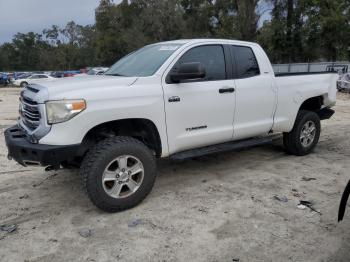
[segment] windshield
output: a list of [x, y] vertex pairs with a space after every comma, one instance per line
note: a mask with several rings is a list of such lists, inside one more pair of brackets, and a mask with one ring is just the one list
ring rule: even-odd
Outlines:
[[153, 75], [161, 66], [181, 45], [179, 44], [157, 44], [144, 47], [128, 55], [121, 59], [110, 68], [105, 74], [106, 75], [122, 76], [135, 77], [144, 77]]

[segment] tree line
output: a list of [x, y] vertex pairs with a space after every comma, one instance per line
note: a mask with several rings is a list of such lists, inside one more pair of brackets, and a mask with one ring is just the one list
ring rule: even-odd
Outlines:
[[[51, 70], [64, 70], [84, 68], [88, 66], [109, 66], [126, 54], [147, 44], [162, 41], [185, 38], [225, 38], [251, 41], [255, 41], [262, 45], [273, 63], [328, 61], [350, 60], [350, 0], [195, 0], [124, 0], [117, 5], [111, 0], [101, 0], [95, 12], [95, 24], [86, 26], [79, 25], [72, 21], [63, 28], [54, 25], [38, 34], [33, 32], [16, 34], [11, 42], [2, 44], [0, 48], [0, 71]], [[268, 20], [262, 23], [262, 19], [267, 16]]]

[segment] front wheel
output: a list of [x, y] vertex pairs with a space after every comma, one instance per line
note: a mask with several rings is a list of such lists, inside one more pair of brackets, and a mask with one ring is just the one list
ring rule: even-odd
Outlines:
[[28, 83], [26, 82], [21, 82], [20, 85], [20, 87], [24, 88], [27, 87]]
[[130, 137], [113, 137], [105, 140], [97, 144], [93, 149], [89, 151], [82, 163], [80, 172], [82, 176], [84, 186], [91, 201], [100, 209], [109, 212], [116, 212], [131, 208], [140, 203], [150, 192], [154, 184], [156, 176], [156, 163], [155, 158], [152, 153], [144, 144], [137, 140]]
[[319, 140], [321, 129], [320, 119], [318, 115], [314, 112], [304, 110], [300, 110], [295, 121], [294, 127], [291, 132], [283, 134], [283, 142], [287, 152], [291, 154], [299, 156], [303, 156], [309, 154], [314, 149], [317, 144]]

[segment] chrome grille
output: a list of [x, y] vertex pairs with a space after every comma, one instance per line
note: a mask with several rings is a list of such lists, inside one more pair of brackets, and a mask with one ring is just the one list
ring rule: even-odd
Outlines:
[[30, 129], [33, 130], [37, 128], [39, 126], [40, 122], [40, 114], [38, 106], [38, 103], [27, 98], [22, 93], [20, 97], [20, 105], [19, 112], [24, 125]]

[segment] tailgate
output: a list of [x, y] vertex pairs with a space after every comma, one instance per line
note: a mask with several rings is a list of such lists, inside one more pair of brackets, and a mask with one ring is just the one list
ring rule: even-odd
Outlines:
[[325, 105], [330, 106], [334, 106], [336, 102], [337, 90], [337, 80], [339, 79], [339, 75], [337, 74], [329, 74], [329, 78], [328, 82], [329, 84], [328, 91], [328, 95], [329, 96], [325, 97]]

